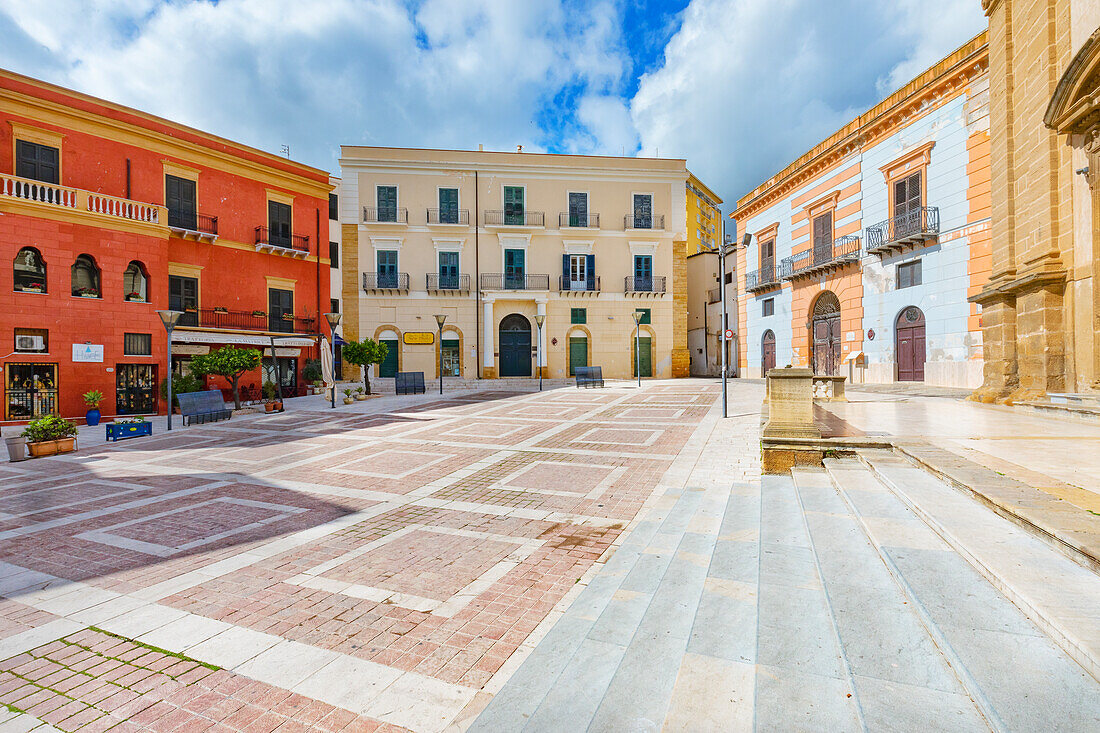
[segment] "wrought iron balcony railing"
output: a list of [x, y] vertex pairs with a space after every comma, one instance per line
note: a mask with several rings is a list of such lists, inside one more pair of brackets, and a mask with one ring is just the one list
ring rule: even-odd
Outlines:
[[389, 290], [408, 291], [410, 279], [408, 273], [396, 272], [364, 272], [362, 276], [363, 288], [365, 292], [374, 291]]
[[408, 212], [406, 208], [388, 207], [371, 207], [363, 206], [363, 223], [389, 223], [408, 224]]
[[464, 292], [469, 292], [471, 288], [471, 277], [469, 274], [451, 275], [441, 275], [437, 273], [426, 273], [426, 290], [430, 292], [435, 291]]
[[431, 225], [464, 225], [468, 226], [470, 221], [470, 212], [466, 209], [447, 209], [427, 208], [426, 219], [427, 223]]
[[482, 290], [549, 290], [550, 279], [548, 274], [518, 274], [482, 273], [480, 281]]
[[272, 231], [267, 226], [256, 226], [255, 231], [255, 244], [260, 247], [278, 248], [308, 254], [310, 239], [308, 235], [294, 234], [284, 234]]
[[666, 278], [663, 276], [640, 277], [636, 276], [627, 276], [625, 279], [624, 292], [629, 293], [641, 293], [664, 294], [666, 291]]
[[939, 236], [940, 224], [938, 207], [920, 207], [870, 227], [866, 231], [867, 239], [866, 248], [867, 254], [882, 254], [901, 249], [909, 245], [914, 245]]
[[600, 290], [600, 277], [596, 276], [582, 281], [575, 281], [559, 276], [559, 292], [566, 293], [598, 293]]
[[785, 280], [795, 279], [833, 270], [853, 262], [857, 262], [861, 254], [861, 239], [859, 235], [849, 235], [837, 239], [833, 242], [786, 258], [781, 262], [780, 277]]
[[757, 292], [773, 288], [779, 285], [778, 269], [774, 263], [765, 265], [757, 270], [746, 273], [745, 284], [745, 288], [746, 292]]
[[628, 214], [624, 216], [624, 229], [629, 230], [664, 230], [665, 226], [665, 219], [664, 215], [653, 215], [645, 216]]
[[218, 217], [200, 213], [175, 211], [170, 209], [168, 213], [168, 227], [175, 229], [200, 234], [217, 236], [218, 232]]
[[484, 214], [485, 226], [509, 226], [542, 227], [546, 224], [544, 212], [533, 211], [515, 212], [508, 212], [501, 210], [485, 210]]
[[291, 314], [273, 314], [263, 310], [249, 311], [241, 311], [218, 307], [187, 310], [176, 325], [193, 327], [287, 333], [315, 333], [316, 322], [314, 318], [295, 316]]
[[596, 213], [581, 214], [566, 212], [561, 212], [559, 215], [559, 228], [600, 228], [600, 215]]

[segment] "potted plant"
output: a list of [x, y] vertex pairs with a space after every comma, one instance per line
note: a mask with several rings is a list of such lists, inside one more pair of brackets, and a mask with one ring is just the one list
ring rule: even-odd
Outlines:
[[76, 447], [77, 428], [75, 424], [56, 415], [51, 415], [30, 421], [21, 434], [26, 438], [32, 458], [74, 451]]
[[264, 401], [266, 412], [272, 412], [275, 408], [275, 402], [277, 394], [276, 384], [269, 380], [263, 383], [262, 388], [262, 394]]
[[101, 414], [98, 408], [100, 403], [104, 398], [103, 392], [96, 390], [92, 390], [83, 394], [83, 398], [86, 405], [90, 408], [86, 413], [86, 424], [90, 426], [97, 426], [100, 422]]
[[21, 292], [30, 293], [45, 293], [45, 284], [38, 282], [32, 282], [23, 286], [20, 290]]
[[126, 295], [126, 300], [130, 302], [145, 302], [145, 298], [141, 296], [139, 292], [131, 292]]
[[90, 298], [99, 298], [100, 296], [99, 292], [97, 289], [90, 287], [82, 287], [77, 289], [77, 294], [79, 297]]
[[342, 391], [345, 396], [343, 402], [347, 405], [354, 404], [355, 400], [352, 396], [353, 390], [349, 388]]
[[367, 396], [364, 391], [364, 387], [357, 387], [356, 392], [355, 399], [358, 401], [363, 401], [367, 399]]
[[152, 425], [142, 416], [116, 420], [112, 423], [106, 424], [106, 437], [108, 441], [114, 441], [148, 435], [152, 435]]

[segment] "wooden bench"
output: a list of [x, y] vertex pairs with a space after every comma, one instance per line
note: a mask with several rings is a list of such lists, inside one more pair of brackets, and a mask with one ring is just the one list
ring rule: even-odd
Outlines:
[[395, 376], [395, 392], [397, 395], [408, 394], [424, 394], [426, 390], [423, 372], [398, 372]]
[[176, 395], [184, 425], [193, 424], [197, 421], [200, 424], [230, 419], [233, 411], [227, 408], [220, 390], [214, 389], [204, 391], [180, 394]]
[[813, 397], [817, 400], [847, 402], [845, 391], [846, 376], [832, 375], [813, 375]]
[[602, 376], [602, 367], [598, 366], [592, 366], [590, 367], [575, 367], [576, 386], [579, 387], [604, 387], [604, 380]]

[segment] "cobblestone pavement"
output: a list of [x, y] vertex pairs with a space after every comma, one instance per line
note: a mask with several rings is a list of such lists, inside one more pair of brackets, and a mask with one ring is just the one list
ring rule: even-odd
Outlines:
[[336, 410], [300, 409], [273, 416], [250, 416], [111, 445], [94, 445], [69, 456], [0, 465], [0, 704], [0, 730], [167, 730], [194, 731], [396, 730], [435, 731], [466, 727], [575, 598], [644, 508], [656, 500], [655, 490], [717, 398], [717, 384], [699, 381], [652, 382], [639, 389], [614, 385], [602, 390], [561, 389], [535, 394], [471, 392], [445, 398], [385, 399]]

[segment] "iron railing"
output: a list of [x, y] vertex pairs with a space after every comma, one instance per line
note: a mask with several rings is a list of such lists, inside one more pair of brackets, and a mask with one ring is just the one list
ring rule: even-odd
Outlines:
[[858, 261], [861, 253], [861, 239], [859, 235], [848, 235], [823, 246], [816, 246], [812, 249], [786, 258], [781, 262], [780, 275], [781, 279], [791, 279], [837, 268], [848, 263]]
[[437, 273], [426, 273], [426, 291], [446, 291], [469, 292], [471, 288], [471, 276], [468, 274], [450, 275], [442, 276]]
[[484, 273], [480, 277], [481, 290], [549, 290], [550, 279], [548, 274], [518, 274]]
[[409, 290], [409, 285], [410, 279], [408, 273], [398, 272], [385, 272], [381, 273], [373, 272], [363, 272], [363, 287], [364, 291], [388, 290], [400, 290], [405, 291]]
[[874, 254], [935, 237], [940, 232], [940, 224], [938, 207], [920, 207], [867, 228], [867, 253]]
[[269, 246], [309, 253], [309, 236], [299, 234], [283, 235], [275, 232], [271, 232], [267, 226], [257, 226], [255, 229], [255, 244]]
[[484, 217], [486, 226], [517, 226], [540, 227], [544, 226], [545, 218], [544, 212], [535, 211], [513, 212], [506, 212], [502, 210], [485, 210]]
[[218, 217], [199, 213], [168, 210], [168, 226], [195, 232], [218, 235]]
[[746, 273], [745, 284], [746, 292], [753, 292], [766, 289], [778, 285], [779, 281], [777, 274], [777, 269], [774, 263], [770, 263], [765, 265], [757, 270]]
[[387, 207], [371, 207], [363, 206], [363, 223], [395, 223], [408, 224], [408, 213], [407, 208]]
[[633, 229], [638, 230], [664, 230], [665, 226], [664, 222], [665, 218], [664, 215], [651, 215], [647, 216], [628, 214], [624, 216], [624, 229], [629, 230]]
[[662, 276], [641, 277], [635, 276], [627, 276], [625, 279], [624, 291], [628, 293], [655, 293], [662, 294], [666, 292], [666, 278]]
[[559, 228], [599, 228], [600, 224], [600, 215], [596, 213], [581, 214], [569, 212], [561, 212], [559, 215]]
[[600, 278], [598, 275], [584, 281], [575, 281], [559, 276], [559, 292], [600, 292]]
[[447, 209], [429, 208], [426, 212], [426, 220], [428, 224], [440, 224], [469, 225], [470, 219], [470, 213], [468, 209]]
[[267, 331], [294, 333], [316, 333], [316, 322], [314, 318], [295, 316], [291, 314], [272, 314], [263, 310], [247, 311], [231, 310], [219, 307], [188, 310], [179, 320], [177, 325], [234, 330]]

